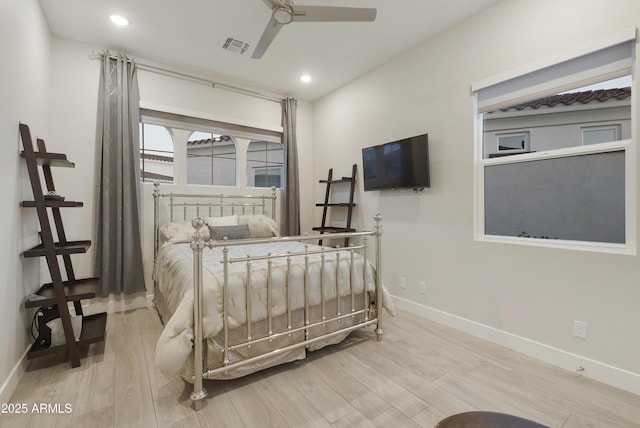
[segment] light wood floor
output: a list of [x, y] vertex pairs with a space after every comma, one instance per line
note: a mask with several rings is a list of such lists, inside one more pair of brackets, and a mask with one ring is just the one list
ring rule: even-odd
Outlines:
[[[127, 313], [111, 314], [108, 320], [106, 344], [92, 345], [80, 368], [73, 369], [58, 357], [35, 359], [12, 398], [12, 403], [27, 403], [30, 413], [18, 415], [0, 414], [0, 426], [5, 427], [211, 427], [430, 427], [448, 415], [477, 409], [504, 412], [531, 419], [551, 427], [573, 428], [584, 427], [640, 427], [640, 397], [590, 380], [406, 313], [401, 313], [395, 318], [386, 317], [384, 341], [378, 343], [370, 330], [356, 332], [342, 344], [311, 353], [307, 360], [278, 367], [234, 381], [205, 381], [209, 396], [204, 409], [197, 413], [190, 408], [190, 390], [182, 380], [167, 380], [155, 367], [155, 344], [162, 328], [154, 309], [143, 309]], [[32, 413], [32, 405], [49, 404], [72, 405], [69, 413], [52, 414]]]

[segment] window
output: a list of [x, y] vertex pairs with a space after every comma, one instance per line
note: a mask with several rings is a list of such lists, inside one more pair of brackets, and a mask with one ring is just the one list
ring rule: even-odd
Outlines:
[[264, 141], [252, 141], [249, 145], [247, 151], [247, 186], [254, 187], [272, 187], [281, 188], [283, 183], [284, 171], [284, 151], [281, 143], [277, 143]]
[[156, 181], [172, 183], [174, 180], [174, 143], [172, 135], [166, 127], [152, 124], [140, 123], [140, 168], [142, 181]]
[[222, 135], [198, 131], [194, 131], [189, 137], [187, 144], [187, 184], [218, 185], [235, 186], [236, 182], [236, 146], [232, 138], [227, 135]]
[[474, 84], [477, 106], [478, 139], [476, 233], [477, 239], [527, 244], [619, 252], [635, 252], [635, 160], [632, 133], [632, 65], [635, 31], [629, 31], [590, 45], [563, 61], [541, 62], [507, 78], [501, 77]]
[[506, 135], [498, 135], [498, 150], [503, 151], [524, 150], [528, 148], [528, 133], [520, 133], [522, 134]]
[[[281, 142], [282, 136], [281, 131], [225, 122], [146, 108], [141, 108], [140, 141], [144, 174], [142, 180], [147, 181], [165, 181], [180, 185], [254, 187], [283, 187], [285, 172], [285, 156]], [[164, 166], [164, 170], [157, 169]]]
[[268, 167], [262, 168], [258, 167], [253, 170], [253, 187], [272, 187], [281, 188], [282, 178], [282, 167]]
[[[596, 144], [613, 141], [617, 141], [621, 139], [620, 136], [621, 125], [611, 125], [613, 126], [595, 127], [586, 127], [582, 129], [582, 145]], [[630, 118], [626, 120], [630, 122]]]
[[[489, 132], [489, 123], [486, 130], [487, 134], [485, 142], [485, 150], [488, 150], [488, 156], [484, 157], [495, 157], [521, 153], [525, 153], [529, 151], [529, 132], [525, 131], [516, 133], [503, 133], [495, 132], [491, 134]], [[491, 142], [487, 141], [490, 137]]]

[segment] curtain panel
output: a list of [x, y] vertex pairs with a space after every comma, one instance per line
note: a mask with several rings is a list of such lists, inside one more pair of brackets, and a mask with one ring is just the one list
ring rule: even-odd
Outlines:
[[285, 150], [285, 156], [286, 168], [284, 194], [284, 235], [289, 236], [300, 235], [300, 212], [298, 158], [296, 130], [296, 119], [297, 101], [293, 98], [288, 97], [282, 100], [283, 135], [282, 139]]
[[139, 138], [139, 94], [135, 62], [120, 54], [114, 55], [106, 51], [102, 57], [99, 91], [96, 142], [96, 162], [94, 223], [96, 228], [94, 270], [101, 280], [100, 295], [105, 296], [110, 294], [133, 293], [145, 290], [142, 260], [139, 208], [140, 169]]

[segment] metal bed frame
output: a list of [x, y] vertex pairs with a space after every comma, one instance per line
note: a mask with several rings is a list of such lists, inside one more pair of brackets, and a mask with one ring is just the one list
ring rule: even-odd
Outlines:
[[[270, 196], [252, 196], [161, 193], [158, 184], [154, 182], [154, 263], [157, 256], [159, 237], [159, 200], [168, 196], [170, 203], [170, 221], [174, 221], [175, 207], [183, 208], [183, 215], [187, 215], [186, 207], [195, 207], [197, 212], [192, 221], [195, 232], [190, 246], [193, 251], [194, 366], [193, 391], [190, 396], [195, 410], [200, 410], [208, 393], [203, 386], [203, 380], [237, 367], [244, 366], [340, 335], [345, 335], [351, 331], [373, 325], [377, 340], [381, 342], [383, 333], [381, 317], [382, 311], [382, 278], [381, 247], [382, 227], [380, 213], [374, 217], [374, 229], [369, 231], [337, 233], [331, 235], [331, 239], [343, 239], [348, 238], [362, 243], [344, 248], [336, 247], [311, 248], [306, 244], [302, 252], [229, 258], [229, 248], [236, 245], [255, 244], [279, 241], [309, 241], [327, 239], [327, 235], [320, 234], [272, 238], [246, 239], [235, 241], [204, 241], [201, 229], [207, 227], [200, 215], [200, 210], [206, 209], [209, 214], [217, 207], [221, 216], [224, 209], [235, 211], [265, 214], [267, 203], [270, 199], [272, 217], [275, 212], [276, 194], [274, 187]], [[203, 252], [206, 247], [210, 249], [221, 248], [223, 256], [223, 332], [224, 342], [222, 346], [223, 366], [207, 370], [204, 365], [206, 351], [203, 335]], [[325, 255], [335, 253], [337, 267], [344, 252], [350, 259], [349, 278], [350, 296], [343, 297], [350, 300], [350, 311], [341, 314], [341, 299], [336, 278], [336, 315], [327, 317], [325, 309], [327, 304], [323, 290], [325, 286], [321, 276], [321, 320], [313, 321], [309, 317], [308, 284], [308, 261], [310, 255], [320, 254], [322, 267], [319, 271], [324, 271]], [[291, 258], [304, 257], [304, 326], [292, 328], [289, 289], [286, 285], [286, 309], [287, 329], [273, 332], [273, 318], [271, 302], [271, 263], [278, 259], [286, 259], [288, 270]], [[231, 345], [229, 341], [229, 304], [228, 281], [230, 264], [244, 263], [247, 271], [246, 316], [246, 342]], [[248, 291], [251, 283], [251, 264], [259, 260], [267, 260], [267, 308], [268, 335], [252, 339], [251, 299]], [[303, 339], [290, 345], [272, 350], [256, 356], [233, 362], [229, 361], [229, 353], [234, 350], [273, 340], [285, 336], [290, 336], [295, 333], [303, 333]], [[366, 287], [367, 251], [369, 246], [368, 237], [375, 238], [374, 264], [375, 268], [375, 310], [371, 307]], [[363, 256], [363, 291], [364, 301], [361, 309], [357, 308], [354, 289], [354, 266], [353, 259], [357, 250]], [[310, 330], [333, 322], [338, 323], [349, 318], [354, 323], [310, 338]], [[175, 200], [194, 198], [208, 202], [178, 202]], [[232, 202], [238, 198], [245, 202]]]

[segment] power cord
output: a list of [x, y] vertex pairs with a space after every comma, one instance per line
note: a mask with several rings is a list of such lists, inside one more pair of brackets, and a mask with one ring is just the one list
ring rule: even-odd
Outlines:
[[[34, 315], [32, 320], [30, 332], [34, 340], [38, 340], [40, 329], [38, 321], [37, 323], [37, 318], [44, 315], [43, 311], [39, 308]], [[34, 326], [37, 333], [38, 334], [34, 335]]]

